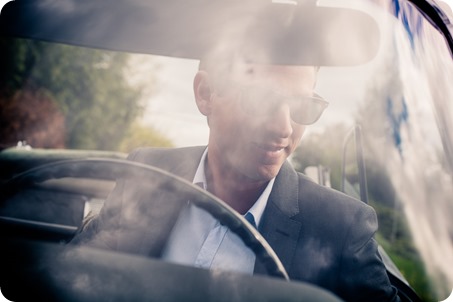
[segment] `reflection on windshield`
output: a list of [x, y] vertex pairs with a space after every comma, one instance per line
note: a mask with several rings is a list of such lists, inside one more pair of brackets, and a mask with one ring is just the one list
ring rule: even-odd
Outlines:
[[[291, 159], [298, 170], [304, 171], [306, 167], [323, 165], [330, 171], [329, 182], [333, 188], [340, 190], [343, 143], [352, 126], [357, 124], [362, 127], [369, 202], [377, 210], [380, 228], [377, 239], [415, 290], [427, 301], [435, 301], [446, 297], [453, 286], [453, 148], [453, 85], [453, 63], [442, 38], [410, 5], [399, 7], [396, 14], [393, 1], [380, 0], [361, 5], [359, 9], [374, 13], [381, 31], [379, 52], [371, 62], [350, 67], [320, 67], [316, 91], [331, 103], [317, 124], [307, 128], [302, 144]], [[128, 152], [139, 146], [178, 146], [203, 145], [207, 143], [208, 128], [206, 119], [196, 110], [192, 88], [192, 80], [198, 68], [198, 61], [158, 56], [115, 53], [23, 40], [3, 39], [1, 46], [17, 65], [7, 70], [15, 76], [2, 72], [1, 100], [8, 100], [2, 108], [0, 134], [2, 148], [15, 146], [19, 141], [26, 141], [34, 148], [94, 149]], [[352, 187], [357, 186], [358, 180], [355, 171], [349, 171]], [[338, 1], [321, 1], [327, 5], [338, 5]]]
[[[453, 285], [453, 257], [453, 202], [453, 181], [451, 171], [451, 132], [453, 87], [449, 84], [453, 75], [453, 66], [450, 55], [441, 36], [411, 8], [405, 7], [412, 18], [411, 23], [397, 24], [389, 29], [389, 44], [375, 62], [359, 68], [342, 70], [323, 68], [318, 84], [332, 99], [331, 109], [337, 101], [338, 110], [331, 112], [332, 118], [327, 120], [328, 111], [315, 129], [306, 137], [295, 160], [300, 162], [301, 168], [314, 164], [313, 156], [324, 165], [332, 167], [332, 185], [340, 189], [340, 166], [338, 162], [343, 139], [354, 122], [361, 125], [363, 129], [370, 203], [377, 210], [380, 221], [379, 241], [411, 284], [416, 284], [424, 299], [431, 301], [447, 297]], [[330, 138], [324, 143], [320, 142], [326, 137]], [[430, 279], [424, 279], [425, 273]], [[350, 119], [344, 119], [347, 114]]]

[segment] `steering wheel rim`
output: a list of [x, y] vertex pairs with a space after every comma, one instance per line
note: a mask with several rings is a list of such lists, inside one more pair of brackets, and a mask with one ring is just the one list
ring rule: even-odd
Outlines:
[[159, 178], [160, 181], [164, 180], [169, 189], [175, 190], [181, 194], [187, 194], [187, 196], [194, 196], [198, 198], [189, 198], [195, 205], [205, 210], [240, 237], [244, 244], [252, 250], [263, 265], [269, 275], [289, 280], [289, 276], [279, 258], [267, 242], [255, 228], [242, 216], [217, 197], [180, 177], [153, 166], [127, 160], [96, 158], [66, 160], [45, 164], [31, 169], [17, 175], [1, 186], [0, 191], [2, 195], [0, 201], [5, 199], [25, 186], [28, 186], [48, 180], [68, 177], [110, 180], [115, 181], [120, 178], [137, 177], [142, 178]]

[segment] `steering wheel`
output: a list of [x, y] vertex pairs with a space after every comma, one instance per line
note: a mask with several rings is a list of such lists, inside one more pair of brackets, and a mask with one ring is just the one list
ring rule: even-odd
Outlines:
[[0, 235], [0, 239], [4, 244], [0, 250], [0, 286], [4, 296], [19, 300], [28, 299], [30, 295], [50, 301], [68, 300], [75, 301], [111, 301], [113, 295], [116, 301], [138, 301], [149, 300], [151, 296], [157, 300], [176, 301], [184, 300], [197, 301], [246, 301], [250, 300], [271, 301], [283, 300], [288, 301], [324, 301], [337, 302], [342, 301], [327, 291], [312, 285], [301, 282], [286, 282], [289, 278], [282, 264], [270, 246], [258, 232], [244, 218], [215, 196], [185, 180], [160, 169], [132, 161], [90, 158], [55, 162], [34, 168], [16, 176], [0, 187], [0, 207], [5, 199], [20, 190], [44, 181], [66, 177], [116, 180], [121, 178], [144, 179], [151, 182], [164, 180], [165, 189], [178, 191], [197, 205], [207, 211], [239, 236], [250, 249], [255, 252], [257, 259], [262, 262], [268, 274], [280, 278], [267, 278], [263, 276], [249, 276], [233, 272], [219, 272], [165, 262], [158, 259], [140, 257], [82, 246], [61, 245], [25, 240], [17, 240], [12, 236]]
[[221, 223], [229, 228], [241, 238], [245, 244], [253, 251], [264, 266], [269, 275], [289, 280], [288, 275], [279, 259], [270, 246], [255, 228], [250, 225], [243, 217], [221, 200], [208, 192], [177, 176], [158, 168], [135, 162], [124, 160], [91, 158], [87, 159], [65, 160], [39, 166], [16, 176], [0, 188], [4, 199], [27, 186], [53, 179], [68, 177], [113, 180], [124, 178], [145, 179], [149, 182], [156, 182], [165, 183], [166, 190], [177, 192], [185, 196], [184, 200], [190, 200], [197, 206], [207, 211]]

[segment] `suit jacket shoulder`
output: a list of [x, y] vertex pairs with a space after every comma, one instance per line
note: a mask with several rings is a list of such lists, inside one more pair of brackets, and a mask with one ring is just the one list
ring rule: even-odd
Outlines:
[[206, 146], [194, 146], [196, 147], [174, 148], [140, 148], [133, 151], [128, 157], [128, 159], [157, 167], [187, 180], [192, 181], [194, 175]]
[[[161, 182], [166, 180], [150, 175], [150, 178], [136, 179], [119, 179], [115, 187], [106, 200], [99, 214], [88, 223], [75, 237], [72, 241], [73, 244], [85, 244], [97, 247], [120, 251], [128, 253], [150, 256], [158, 256], [172, 227], [172, 221], [175, 220], [183, 203], [180, 195]], [[149, 148], [141, 148], [134, 151], [128, 156], [128, 160], [134, 161], [156, 167], [191, 181], [193, 177], [205, 147], [192, 147], [177, 149]]]
[[[285, 163], [277, 177], [260, 225], [260, 231], [278, 255], [292, 279], [308, 282], [330, 290], [348, 301], [392, 301], [397, 298], [395, 289], [391, 286], [387, 276], [385, 267], [381, 260], [374, 237], [378, 225], [375, 211], [369, 206], [362, 202], [335, 190], [318, 185], [303, 175], [294, 171], [290, 164]], [[257, 271], [261, 267], [257, 265]]]

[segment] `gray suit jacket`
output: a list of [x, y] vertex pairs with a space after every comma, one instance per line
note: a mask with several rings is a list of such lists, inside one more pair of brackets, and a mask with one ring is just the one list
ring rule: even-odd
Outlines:
[[[277, 176], [259, 227], [260, 232], [280, 258], [291, 279], [312, 283], [331, 291], [347, 301], [398, 301], [397, 290], [391, 286], [377, 248], [377, 244], [373, 237], [377, 229], [377, 219], [374, 210], [365, 204], [334, 190], [318, 185], [294, 170], [289, 163], [285, 163]], [[181, 202], [175, 202], [170, 199], [178, 198], [170, 193], [166, 195], [164, 205], [158, 207], [149, 201], [153, 199], [153, 191], [144, 186], [137, 190], [138, 184], [120, 181], [106, 203], [99, 216], [80, 234], [74, 239], [75, 243], [86, 243], [121, 251], [150, 256], [159, 256], [176, 218]], [[132, 153], [128, 159], [158, 167], [191, 181], [194, 175], [205, 147], [191, 147], [178, 149], [159, 149], [143, 148]], [[264, 268], [257, 262], [255, 266], [255, 274], [264, 273]], [[167, 214], [165, 221], [160, 218]]]

